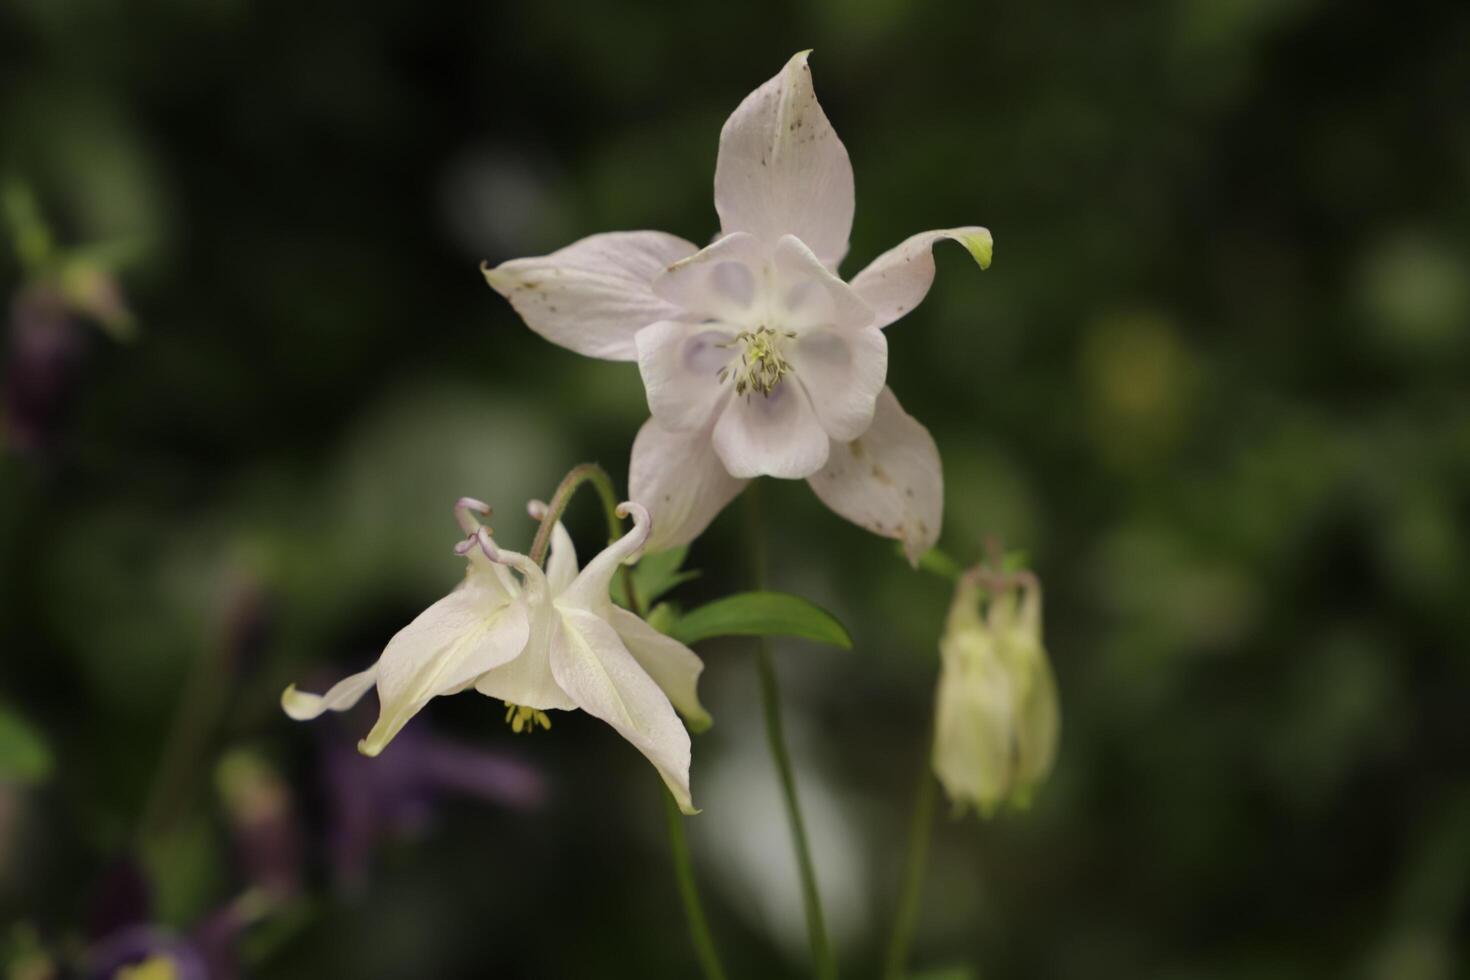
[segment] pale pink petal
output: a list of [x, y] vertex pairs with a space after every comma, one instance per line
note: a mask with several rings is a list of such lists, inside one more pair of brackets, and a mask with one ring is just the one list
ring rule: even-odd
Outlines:
[[746, 233], [735, 233], [721, 237], [697, 253], [672, 264], [652, 280], [651, 288], [656, 296], [687, 314], [683, 319], [714, 319], [729, 323], [744, 324], [751, 320], [761, 288], [771, 246]]
[[911, 563], [915, 563], [938, 539], [942, 520], [943, 492], [941, 464], [936, 444], [925, 427], [903, 411], [891, 389], [885, 388], [878, 397], [873, 423], [864, 435], [847, 443], [833, 442], [827, 465], [808, 480], [820, 499], [838, 514], [879, 535], [900, 540]]
[[637, 336], [639, 369], [643, 380], [650, 410], [661, 425], [674, 432], [707, 427], [719, 399], [729, 397], [733, 386], [721, 377], [722, 370], [738, 353], [734, 330], [715, 324], [661, 321], [642, 329]]
[[918, 233], [876, 259], [851, 280], [851, 286], [876, 313], [875, 326], [883, 327], [900, 318], [922, 301], [933, 282], [935, 270], [932, 248], [937, 241], [948, 238], [965, 246], [982, 270], [990, 265], [993, 248], [990, 232], [982, 227], [972, 226]]
[[672, 263], [696, 253], [696, 247], [683, 239], [659, 232], [639, 231], [592, 235], [544, 257], [514, 259], [493, 268], [481, 267], [488, 283], [508, 299], [530, 328], [552, 342], [584, 355], [611, 360], [634, 360], [637, 355], [633, 335], [647, 324], [677, 315], [678, 311], [652, 293], [651, 281]]
[[888, 351], [885, 334], [873, 326], [854, 330], [820, 329], [804, 332], [785, 346], [786, 355], [793, 368], [793, 377], [806, 389], [819, 422], [831, 440], [846, 442], [861, 436], [872, 423], [876, 401], [885, 384]]
[[804, 389], [789, 377], [774, 388], [768, 396], [755, 393], [733, 398], [726, 404], [714, 428], [713, 441], [715, 450], [731, 475], [741, 479], [766, 475], [781, 478], [806, 478], [826, 464], [829, 450], [829, 438], [818, 420]]
[[799, 331], [822, 326], [837, 326], [856, 329], [872, 323], [874, 316], [867, 304], [851, 287], [826, 268], [806, 244], [794, 236], [786, 235], [777, 242], [772, 255], [773, 316], [782, 329]]
[[784, 234], [792, 234], [805, 241], [826, 266], [834, 270], [847, 250], [854, 210], [854, 181], [848, 154], [817, 101], [807, 60], [809, 51], [795, 55], [780, 73], [750, 94], [729, 118], [722, 129], [715, 179], [715, 201], [724, 232], [747, 231], [773, 245]]
[[732, 478], [713, 450], [710, 431], [672, 432], [663, 428], [656, 420], [650, 419], [641, 428], [633, 444], [629, 475], [630, 498], [644, 505], [651, 514], [653, 529], [646, 549], [658, 551], [688, 543], [704, 531], [717, 514], [742, 490], [746, 481]]

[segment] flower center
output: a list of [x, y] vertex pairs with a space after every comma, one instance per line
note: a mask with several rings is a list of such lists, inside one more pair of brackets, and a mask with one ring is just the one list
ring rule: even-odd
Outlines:
[[742, 331], [729, 343], [721, 346], [730, 347], [740, 345], [741, 350], [738, 364], [733, 360], [719, 371], [718, 378], [721, 383], [733, 376], [736, 395], [744, 395], [753, 390], [768, 398], [782, 378], [793, 370], [781, 351], [783, 338], [790, 339], [797, 335], [793, 332], [779, 332], [763, 325], [753, 331]]
[[530, 733], [535, 731], [537, 724], [550, 731], [551, 726], [550, 717], [543, 711], [505, 701], [506, 710], [505, 719], [515, 733]]

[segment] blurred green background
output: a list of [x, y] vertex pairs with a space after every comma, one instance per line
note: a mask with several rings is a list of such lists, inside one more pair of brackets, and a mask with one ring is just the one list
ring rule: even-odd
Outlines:
[[[15, 979], [108, 972], [130, 943], [241, 977], [694, 976], [665, 842], [658, 781], [643, 759], [594, 719], [559, 715], [553, 733], [515, 738], [483, 698], [439, 699], [413, 723], [418, 735], [365, 767], [350, 752], [373, 712], [296, 726], [276, 706], [286, 682], [320, 685], [371, 662], [391, 634], [459, 578], [449, 506], [463, 493], [494, 503], [500, 540], [524, 548], [531, 529], [520, 508], [579, 460], [601, 460], [620, 482], [645, 403], [634, 367], [581, 359], [534, 336], [481, 280], [478, 262], [543, 253], [598, 230], [653, 228], [708, 241], [718, 127], [742, 97], [808, 46], [820, 98], [851, 153], [859, 200], [847, 275], [913, 231], [979, 222], [997, 239], [988, 273], [947, 245], [928, 302], [890, 330], [892, 387], [940, 443], [947, 484], [944, 548], [971, 561], [990, 532], [1028, 553], [1047, 588], [1047, 634], [1064, 710], [1060, 765], [1028, 813], [940, 820], [913, 961], [916, 976], [1450, 979], [1470, 970], [1470, 601], [1470, 6], [1446, 1], [1158, 0], [1131, 5], [861, 2], [420, 4], [222, 0], [0, 1], [0, 175], [10, 233], [0, 257], [6, 316], [0, 512], [0, 958]], [[923, 761], [947, 586], [826, 511], [800, 483], [766, 486], [775, 584], [831, 607], [857, 637], [852, 653], [784, 643], [778, 650], [793, 744], [834, 935], [847, 976], [874, 976], [888, 932], [916, 769]], [[807, 968], [799, 894], [759, 720], [751, 649], [734, 641], [701, 648], [714, 730], [694, 740], [692, 846], [717, 942], [733, 976], [802, 976]], [[744, 585], [738, 506], [694, 546], [686, 605]], [[585, 555], [600, 539], [597, 506], [580, 498], [569, 518]]]

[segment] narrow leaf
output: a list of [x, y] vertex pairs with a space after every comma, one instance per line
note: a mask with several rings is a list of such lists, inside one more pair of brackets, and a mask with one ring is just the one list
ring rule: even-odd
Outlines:
[[1013, 573], [1021, 571], [1029, 567], [1030, 563], [1030, 557], [1028, 552], [1024, 550], [1014, 550], [1006, 553], [1002, 563], [1003, 570], [1008, 573]]
[[673, 624], [670, 635], [686, 644], [721, 636], [789, 636], [849, 649], [853, 646], [849, 633], [834, 616], [808, 600], [786, 593], [762, 591], [731, 595], [690, 611]]
[[[919, 570], [928, 572], [952, 582], [957, 580], [965, 569], [952, 557], [937, 547], [933, 547], [921, 557], [918, 566]], [[1008, 573], [1017, 572], [1029, 567], [1029, 555], [1024, 549], [1005, 552], [1002, 562], [1002, 570]], [[895, 549], [895, 554], [901, 558], [906, 557], [900, 544]]]
[[[918, 569], [931, 573], [952, 582], [958, 579], [963, 570], [959, 563], [937, 547], [933, 547], [922, 555], [919, 561]], [[894, 550], [897, 555], [906, 560], [902, 546], [900, 545]]]
[[[645, 555], [631, 568], [634, 588], [641, 606], [649, 609], [656, 601], [675, 587], [700, 575], [696, 570], [680, 571], [687, 554], [687, 546], [679, 546], [671, 549]], [[630, 606], [622, 575], [614, 577], [611, 594], [614, 601], [626, 608]]]

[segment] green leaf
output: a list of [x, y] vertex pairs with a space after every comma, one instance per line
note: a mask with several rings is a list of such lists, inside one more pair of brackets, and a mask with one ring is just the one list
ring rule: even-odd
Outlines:
[[[701, 573], [697, 570], [681, 571], [681, 567], [687, 555], [687, 546], [680, 546], [666, 550], [645, 555], [632, 568], [634, 588], [641, 606], [646, 609], [651, 608], [658, 599], [678, 585], [698, 577]], [[611, 590], [613, 600], [625, 608], [630, 607], [623, 577], [619, 575], [614, 577]]]
[[[952, 582], [956, 582], [965, 569], [960, 563], [935, 546], [920, 558], [918, 566], [919, 570], [928, 572]], [[1002, 561], [1002, 571], [1009, 573], [1014, 573], [1029, 567], [1029, 555], [1024, 549], [1005, 552]], [[895, 554], [907, 561], [901, 544], [895, 547]]]
[[[952, 582], [958, 579], [963, 570], [957, 561], [935, 546], [922, 555], [918, 564], [918, 569], [938, 576]], [[894, 550], [897, 555], [907, 561], [902, 544], [898, 544]]]
[[1028, 552], [1023, 549], [1006, 552], [1002, 562], [1002, 569], [1008, 573], [1014, 573], [1027, 569], [1030, 564], [1030, 557]]
[[678, 607], [671, 603], [659, 603], [653, 607], [645, 619], [651, 627], [669, 636], [676, 625], [680, 614]]
[[213, 896], [218, 895], [228, 874], [210, 820], [202, 814], [194, 814], [182, 820], [165, 832], [155, 834], [142, 844], [139, 855], [154, 895], [153, 914], [157, 921], [177, 927], [197, 920], [209, 906]]
[[48, 776], [53, 766], [52, 754], [43, 736], [20, 716], [6, 708], [0, 706], [0, 780], [9, 780], [27, 783], [39, 782]]
[[720, 599], [690, 611], [673, 624], [670, 635], [686, 644], [721, 636], [792, 636], [851, 650], [852, 642], [849, 633], [835, 617], [810, 601], [787, 593], [763, 591], [740, 593]]

